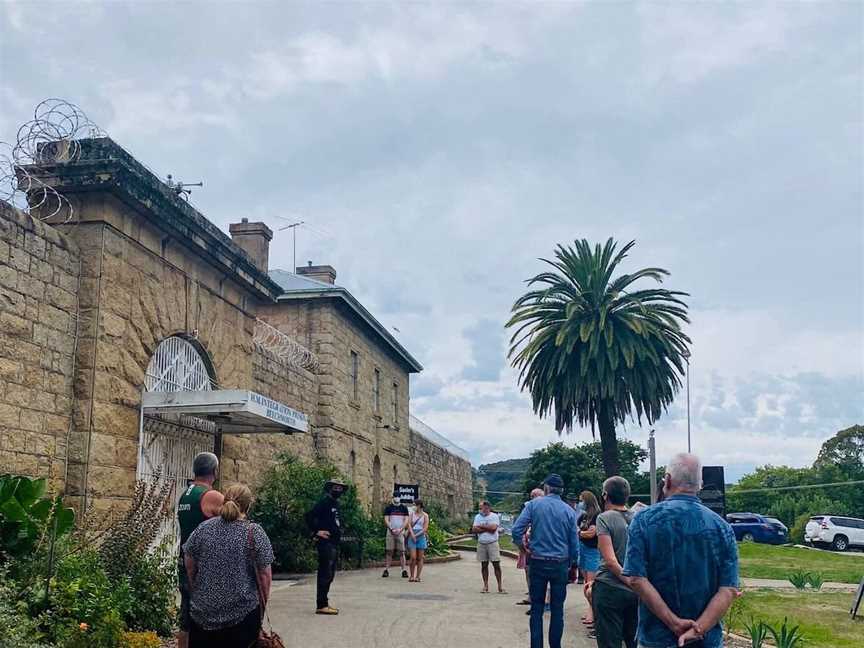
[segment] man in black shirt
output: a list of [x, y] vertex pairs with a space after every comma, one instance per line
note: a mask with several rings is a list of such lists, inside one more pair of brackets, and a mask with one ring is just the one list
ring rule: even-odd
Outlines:
[[329, 590], [335, 575], [339, 544], [341, 536], [341, 524], [338, 500], [347, 488], [346, 484], [336, 481], [328, 481], [325, 485], [326, 494], [308, 514], [309, 526], [314, 535], [318, 553], [317, 590], [316, 614], [329, 615], [338, 615], [338, 609], [330, 607], [328, 599]]

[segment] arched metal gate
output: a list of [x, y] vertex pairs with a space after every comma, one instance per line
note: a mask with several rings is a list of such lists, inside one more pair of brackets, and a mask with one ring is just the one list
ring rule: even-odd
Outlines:
[[[215, 446], [216, 424], [211, 421], [192, 416], [167, 414], [151, 415], [142, 412], [139, 445], [137, 478], [147, 480], [158, 476], [173, 483], [171, 500], [172, 512], [160, 530], [159, 541], [176, 544], [179, 534], [175, 509], [177, 500], [188, 481], [194, 478], [192, 466], [195, 455], [203, 451], [213, 452]], [[146, 369], [144, 392], [211, 391], [214, 386], [214, 379], [205, 357], [190, 341], [178, 336], [172, 336], [162, 341], [157, 347]]]

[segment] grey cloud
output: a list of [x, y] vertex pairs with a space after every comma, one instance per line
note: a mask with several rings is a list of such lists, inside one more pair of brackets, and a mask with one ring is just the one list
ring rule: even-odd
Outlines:
[[506, 362], [504, 346], [504, 330], [502, 322], [487, 318], [483, 318], [474, 325], [465, 330], [464, 334], [471, 344], [472, 354], [472, 364], [464, 368], [462, 372], [462, 377], [467, 380], [482, 381], [497, 381]]
[[[412, 393], [433, 416], [484, 411], [487, 436], [503, 413], [522, 413], [515, 439], [527, 447], [545, 439], [546, 427], [526, 428], [531, 406], [514, 384], [492, 396], [449, 396], [462, 381], [488, 387], [506, 367], [501, 327], [517, 294], [556, 244], [582, 237], [638, 239], [627, 268], [657, 264], [673, 271], [667, 286], [689, 291], [694, 312], [744, 313], [753, 310], [804, 335], [795, 364], [779, 372], [761, 353], [743, 353], [739, 366], [724, 366], [715, 385], [693, 383], [694, 416], [735, 443], [760, 434], [816, 434], [861, 418], [861, 379], [836, 371], [806, 372], [827, 356], [823, 341], [864, 328], [861, 203], [864, 198], [861, 107], [862, 9], [860, 4], [802, 5], [544, 5], [540, 8], [305, 4], [242, 6], [92, 5], [81, 22], [79, 6], [40, 2], [5, 3], [0, 10], [0, 139], [9, 140], [36, 102], [51, 95], [70, 98], [155, 171], [205, 183], [191, 201], [221, 227], [252, 213], [272, 224], [294, 213], [333, 234], [332, 239], [300, 236], [297, 257], [334, 264], [342, 280], [386, 325], [400, 328], [400, 339], [427, 368]], [[278, 232], [270, 253], [282, 267], [290, 267], [291, 238]], [[758, 416], [759, 400], [779, 397], [788, 418]], [[680, 426], [684, 418], [683, 392], [659, 425]], [[722, 343], [735, 346], [738, 321], [727, 320]], [[860, 335], [847, 354], [864, 353]], [[486, 318], [488, 335], [470, 327]], [[484, 441], [482, 453], [494, 453], [494, 441]]]

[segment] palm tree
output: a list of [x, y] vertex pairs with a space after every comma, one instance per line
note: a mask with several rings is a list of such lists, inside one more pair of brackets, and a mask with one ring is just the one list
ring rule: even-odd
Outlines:
[[530, 391], [534, 412], [544, 417], [554, 410], [555, 430], [570, 432], [575, 420], [580, 426], [599, 427], [604, 471], [608, 477], [619, 473], [619, 463], [615, 425], [632, 416], [634, 407], [640, 425], [643, 416], [652, 424], [672, 401], [681, 384], [689, 339], [680, 326], [689, 322], [686, 303], [680, 299], [688, 294], [659, 288], [643, 289], [630, 288], [637, 280], [648, 278], [661, 283], [669, 273], [663, 268], [647, 268], [613, 278], [613, 273], [635, 243], [631, 241], [616, 253], [617, 244], [611, 237], [602, 248], [598, 243], [592, 248], [587, 240], [575, 241], [572, 247], [557, 246], [554, 260], [540, 259], [555, 269], [537, 275], [526, 282], [531, 289], [514, 303], [507, 327], [515, 327], [508, 357], [519, 371], [520, 388]]

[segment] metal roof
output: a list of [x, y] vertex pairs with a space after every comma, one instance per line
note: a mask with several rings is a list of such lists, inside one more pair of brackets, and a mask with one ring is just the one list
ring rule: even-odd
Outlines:
[[282, 287], [284, 292], [277, 296], [277, 301], [288, 301], [321, 298], [332, 298], [340, 300], [346, 305], [384, 341], [387, 346], [409, 367], [409, 371], [414, 373], [422, 371], [423, 367], [369, 311], [346, 289], [342, 287], [308, 278], [291, 272], [279, 269], [270, 269], [269, 274], [270, 278]]

